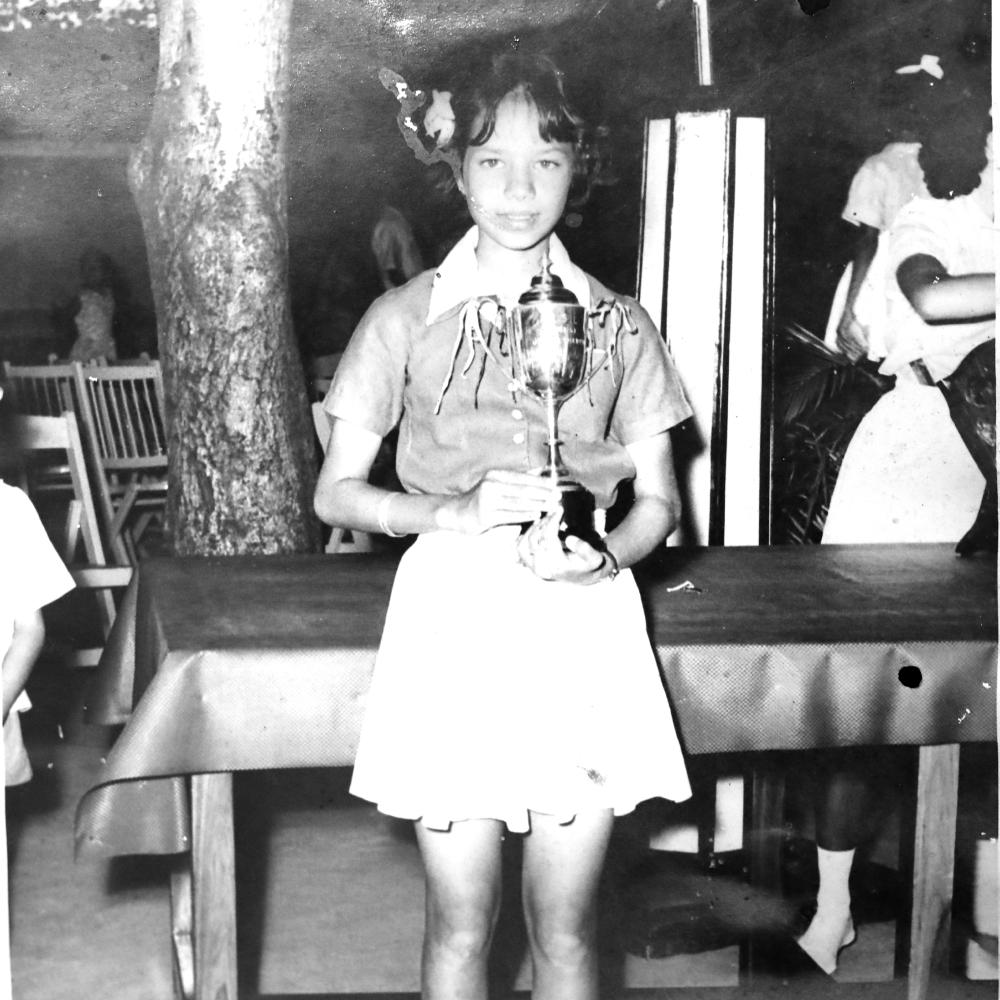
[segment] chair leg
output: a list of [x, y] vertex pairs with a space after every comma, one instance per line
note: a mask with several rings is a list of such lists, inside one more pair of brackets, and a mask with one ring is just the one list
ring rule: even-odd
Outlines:
[[116, 557], [125, 565], [137, 565], [138, 560], [135, 545], [129, 533], [125, 528], [126, 521], [131, 511], [139, 492], [139, 482], [134, 478], [129, 484], [120, 500], [109, 528], [112, 549]]
[[81, 501], [73, 499], [69, 502], [66, 525], [66, 546], [64, 554], [64, 561], [68, 564], [72, 562], [75, 555], [80, 533], [82, 512], [83, 508]]
[[137, 517], [135, 526], [132, 530], [132, 538], [137, 544], [141, 539], [143, 534], [153, 519], [156, 515], [156, 511], [145, 511]]
[[372, 552], [372, 541], [370, 533], [354, 530], [352, 534], [354, 541], [354, 547], [353, 551], [358, 552]]
[[138, 496], [139, 490], [139, 481], [133, 480], [126, 489], [118, 505], [110, 530], [116, 535], [122, 532], [125, 523]]
[[326, 554], [334, 554], [339, 550], [345, 529], [341, 528], [333, 528], [325, 549]]

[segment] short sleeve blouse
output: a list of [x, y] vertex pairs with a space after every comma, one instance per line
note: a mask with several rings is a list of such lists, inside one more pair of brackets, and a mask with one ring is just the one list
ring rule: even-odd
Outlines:
[[[500, 368], [478, 345], [470, 365], [466, 340], [458, 344], [461, 305], [455, 305], [430, 322], [426, 319], [435, 272], [428, 271], [377, 299], [362, 320], [344, 354], [324, 404], [327, 413], [385, 437], [398, 424], [397, 475], [406, 490], [419, 493], [456, 494], [472, 488], [490, 468], [532, 471], [545, 464], [547, 435], [543, 404], [518, 389], [509, 368]], [[625, 446], [668, 430], [692, 414], [666, 346], [646, 312], [631, 298], [614, 296], [588, 275], [592, 303], [615, 297], [630, 313], [637, 330], [618, 333], [618, 360], [599, 369], [589, 384], [564, 403], [558, 418], [563, 457], [571, 473], [595, 495], [599, 508], [612, 505], [619, 482], [635, 476], [635, 468]], [[596, 348], [607, 351], [614, 333], [609, 322], [595, 327]], [[457, 347], [459, 352], [451, 382], [441, 397]], [[492, 343], [499, 346], [495, 330]]]
[[888, 314], [885, 360], [880, 370], [885, 374], [906, 376], [909, 362], [922, 358], [935, 380], [946, 377], [975, 346], [995, 336], [995, 320], [991, 319], [976, 322], [928, 324], [921, 319], [900, 289], [896, 276], [899, 266], [911, 256], [922, 254], [937, 258], [951, 276], [995, 272], [994, 233], [993, 223], [978, 205], [974, 194], [949, 200], [932, 199], [913, 202], [902, 211], [893, 226], [880, 240], [879, 255], [884, 256], [885, 290]]
[[74, 588], [75, 584], [65, 565], [53, 547], [31, 502], [23, 491], [0, 481], [0, 661], [5, 655], [10, 643], [14, 621], [26, 614], [40, 609]]
[[881, 231], [888, 229], [902, 208], [913, 199], [930, 197], [918, 159], [920, 143], [891, 143], [878, 153], [865, 160], [853, 179], [842, 218], [856, 225], [864, 224]]

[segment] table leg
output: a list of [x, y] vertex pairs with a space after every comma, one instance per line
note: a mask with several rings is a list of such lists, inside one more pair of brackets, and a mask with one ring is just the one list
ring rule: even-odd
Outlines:
[[750, 882], [780, 895], [782, 891], [782, 853], [786, 838], [784, 823], [785, 793], [785, 774], [783, 770], [765, 764], [753, 771], [752, 814], [750, 837]]
[[237, 1000], [236, 917], [232, 773], [192, 774], [191, 783], [193, 922], [194, 942], [195, 1000]]
[[[785, 789], [785, 772], [771, 761], [759, 760], [753, 768], [750, 830], [744, 849], [749, 857], [750, 881], [756, 890], [777, 899], [781, 897], [783, 888], [782, 867], [784, 842], [786, 838], [784, 823]], [[767, 972], [772, 960], [773, 943], [772, 935], [755, 933], [748, 936], [740, 950], [741, 983], [745, 972], [748, 981], [752, 982], [756, 973]]]
[[195, 979], [194, 962], [192, 873], [191, 854], [188, 852], [178, 856], [175, 869], [171, 872], [170, 885], [171, 918], [173, 947], [174, 993], [175, 1000], [194, 1000], [194, 983]]
[[942, 968], [947, 962], [954, 871], [959, 769], [959, 745], [919, 747], [916, 830], [914, 853], [914, 878], [908, 987], [908, 1000], [927, 1000], [931, 968]]

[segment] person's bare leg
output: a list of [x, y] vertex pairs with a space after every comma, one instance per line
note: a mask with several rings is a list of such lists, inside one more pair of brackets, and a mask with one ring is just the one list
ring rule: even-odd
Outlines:
[[597, 890], [613, 822], [612, 810], [602, 810], [578, 815], [570, 824], [560, 825], [551, 816], [531, 813], [531, 831], [524, 839], [523, 894], [526, 922], [533, 963], [533, 1000], [598, 1000], [598, 978], [596, 941], [597, 919]]
[[819, 877], [816, 912], [805, 934], [796, 942], [825, 973], [832, 974], [836, 969], [839, 950], [854, 941], [856, 935], [850, 908], [849, 878], [857, 844], [861, 838], [865, 808], [870, 796], [870, 783], [862, 769], [848, 767], [828, 773], [825, 784], [817, 798], [817, 846]]
[[453, 823], [449, 832], [430, 830], [417, 821], [415, 825], [426, 876], [425, 925], [422, 967], [422, 997], [426, 1000], [487, 1000], [487, 959], [500, 904], [502, 822], [480, 819]]

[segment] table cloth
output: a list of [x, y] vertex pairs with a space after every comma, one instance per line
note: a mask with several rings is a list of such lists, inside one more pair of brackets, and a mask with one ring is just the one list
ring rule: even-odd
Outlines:
[[[996, 567], [991, 557], [958, 558], [947, 544], [667, 549], [638, 572], [649, 624], [685, 749], [691, 753], [877, 744], [940, 744], [996, 740]], [[173, 853], [189, 849], [190, 819], [182, 775], [236, 770], [348, 765], [352, 762], [396, 563], [394, 556], [362, 555], [164, 559], [144, 562], [134, 576], [88, 698], [86, 720], [104, 724], [128, 723], [108, 755], [99, 780], [79, 804], [76, 833], [78, 854]]]

